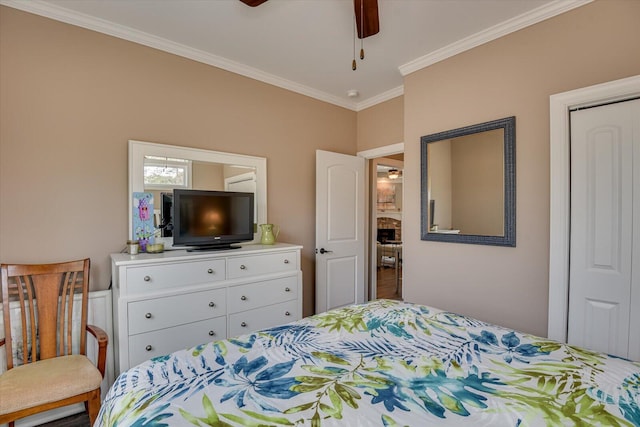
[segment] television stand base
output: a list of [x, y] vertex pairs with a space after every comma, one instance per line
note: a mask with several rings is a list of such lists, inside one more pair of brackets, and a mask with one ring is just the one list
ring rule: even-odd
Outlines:
[[238, 249], [242, 247], [231, 244], [224, 244], [222, 245], [200, 246], [190, 247], [187, 249], [187, 253], [188, 252], [214, 251], [227, 250]]

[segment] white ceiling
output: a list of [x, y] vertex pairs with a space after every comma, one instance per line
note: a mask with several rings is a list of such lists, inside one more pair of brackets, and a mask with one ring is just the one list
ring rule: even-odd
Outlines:
[[[271, 0], [253, 9], [236, 0], [0, 0], [2, 4], [133, 41], [206, 63], [357, 111], [402, 94], [403, 76], [445, 58], [584, 4], [591, 0], [379, 0], [380, 33], [364, 40], [365, 60], [359, 61], [356, 72], [351, 69], [354, 48], [353, 5], [352, 0]], [[347, 91], [356, 89], [358, 97], [347, 97]]]

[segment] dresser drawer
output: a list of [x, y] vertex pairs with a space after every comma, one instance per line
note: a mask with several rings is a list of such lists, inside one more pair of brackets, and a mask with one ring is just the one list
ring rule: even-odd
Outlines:
[[216, 289], [165, 297], [160, 297], [152, 299], [130, 302], [127, 305], [129, 324], [128, 334], [132, 335], [193, 322], [226, 314], [225, 305], [225, 289]]
[[168, 354], [175, 351], [226, 338], [226, 316], [214, 318], [156, 331], [134, 335], [129, 337], [129, 366], [132, 367], [148, 359]]
[[297, 252], [292, 251], [290, 252], [283, 252], [256, 256], [236, 257], [228, 259], [228, 269], [227, 273], [229, 278], [240, 278], [265, 274], [291, 271], [295, 271], [299, 269], [297, 265]]
[[225, 261], [222, 259], [215, 260], [193, 261], [186, 263], [174, 263], [158, 265], [153, 265], [137, 267], [128, 267], [126, 271], [126, 277], [128, 290], [128, 294], [136, 294], [154, 292], [160, 289], [202, 283], [206, 283], [225, 280]]
[[251, 283], [249, 284], [234, 286], [228, 288], [228, 299], [227, 301], [228, 313], [232, 313], [249, 310], [263, 306], [296, 299], [298, 295], [297, 282], [297, 275], [288, 277]]
[[299, 319], [300, 314], [297, 307], [296, 300], [283, 303], [267, 306], [244, 312], [231, 314], [229, 317], [229, 337], [245, 334], [291, 322]]

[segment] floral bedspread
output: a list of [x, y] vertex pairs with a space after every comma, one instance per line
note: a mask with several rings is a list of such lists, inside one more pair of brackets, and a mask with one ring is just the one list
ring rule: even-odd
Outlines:
[[286, 325], [231, 339], [209, 343], [148, 361], [120, 375], [105, 398], [96, 426], [504, 426], [640, 426], [640, 364], [566, 345], [424, 306], [379, 299], [368, 304], [352, 306], [324, 313]]

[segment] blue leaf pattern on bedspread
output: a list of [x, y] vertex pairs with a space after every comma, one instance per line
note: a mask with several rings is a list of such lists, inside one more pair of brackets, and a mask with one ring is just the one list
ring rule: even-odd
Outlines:
[[540, 355], [548, 355], [549, 351], [542, 351], [539, 347], [528, 343], [523, 345], [514, 331], [509, 332], [503, 335], [499, 341], [495, 333], [489, 331], [483, 330], [479, 336], [472, 333], [469, 334], [474, 340], [484, 345], [481, 349], [481, 351], [493, 354], [501, 354], [507, 363], [511, 363], [514, 358], [523, 363], [529, 363], [528, 358]]
[[245, 407], [245, 399], [251, 400], [263, 410], [272, 411], [278, 411], [272, 406], [262, 397], [285, 399], [293, 397], [295, 393], [290, 388], [298, 382], [293, 378], [280, 378], [290, 371], [295, 361], [291, 361], [268, 366], [269, 360], [262, 356], [250, 361], [244, 355], [230, 367], [228, 377], [215, 379], [214, 384], [230, 389], [219, 400], [223, 402], [233, 397], [238, 407]]
[[205, 344], [150, 360], [120, 375], [105, 398], [95, 427], [172, 426], [492, 426], [640, 426], [640, 364], [585, 350], [489, 324], [478, 320], [420, 305], [384, 300], [350, 306], [251, 334]]

